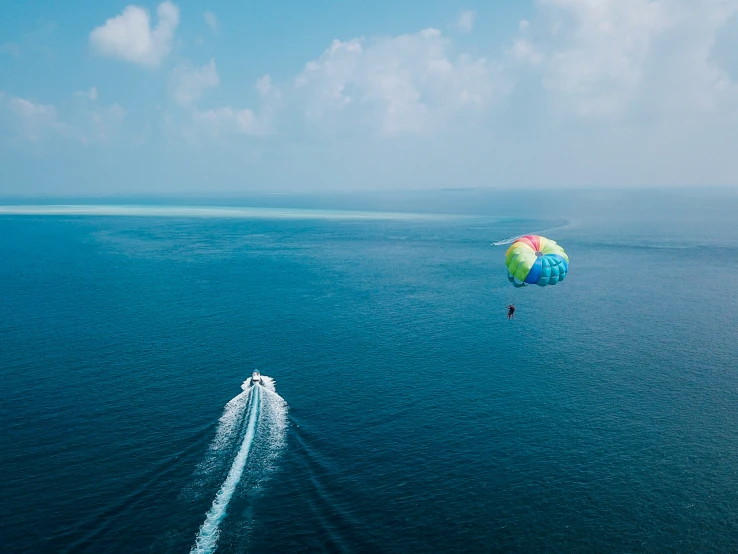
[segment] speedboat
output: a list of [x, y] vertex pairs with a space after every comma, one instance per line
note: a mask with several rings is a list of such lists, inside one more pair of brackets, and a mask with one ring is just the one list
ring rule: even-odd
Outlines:
[[262, 379], [259, 371], [258, 370], [254, 370], [252, 374], [251, 380], [252, 384], [262, 384]]

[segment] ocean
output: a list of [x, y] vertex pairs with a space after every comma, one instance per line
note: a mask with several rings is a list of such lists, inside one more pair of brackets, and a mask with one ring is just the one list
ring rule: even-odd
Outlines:
[[[143, 552], [726, 552], [738, 550], [738, 199], [735, 191], [494, 192], [451, 190], [428, 193], [257, 196], [233, 198], [3, 199], [0, 204], [0, 545], [2, 553]], [[558, 241], [570, 257], [569, 276], [557, 286], [515, 288], [507, 281], [504, 255], [512, 238], [534, 232]], [[265, 376], [264, 385], [248, 386], [254, 368]], [[518, 307], [513, 321], [506, 318], [507, 304]]]

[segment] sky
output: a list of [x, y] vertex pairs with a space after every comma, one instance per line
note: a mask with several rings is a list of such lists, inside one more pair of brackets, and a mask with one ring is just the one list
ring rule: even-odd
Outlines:
[[112, 0], [4, 0], [0, 8], [0, 195], [373, 191], [480, 187], [506, 189], [647, 187], [738, 187], [738, 0], [586, 0], [388, 1], [323, 0], [175, 1], [130, 3]]

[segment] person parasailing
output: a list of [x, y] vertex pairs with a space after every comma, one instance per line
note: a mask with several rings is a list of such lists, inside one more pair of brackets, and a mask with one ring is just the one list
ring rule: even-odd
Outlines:
[[[555, 241], [539, 235], [525, 235], [516, 239], [507, 250], [505, 257], [508, 281], [516, 288], [534, 285], [545, 287], [556, 285], [565, 279], [569, 270], [569, 257], [561, 246]], [[508, 307], [508, 319], [514, 318], [515, 306], [511, 303]]]

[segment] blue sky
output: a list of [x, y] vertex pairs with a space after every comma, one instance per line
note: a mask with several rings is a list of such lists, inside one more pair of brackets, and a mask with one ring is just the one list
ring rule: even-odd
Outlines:
[[0, 194], [210, 193], [426, 189], [454, 187], [571, 187], [738, 186], [738, 0], [499, 0], [491, 2], [351, 1], [150, 2], [132, 4], [110, 0], [2, 2], [0, 14]]

